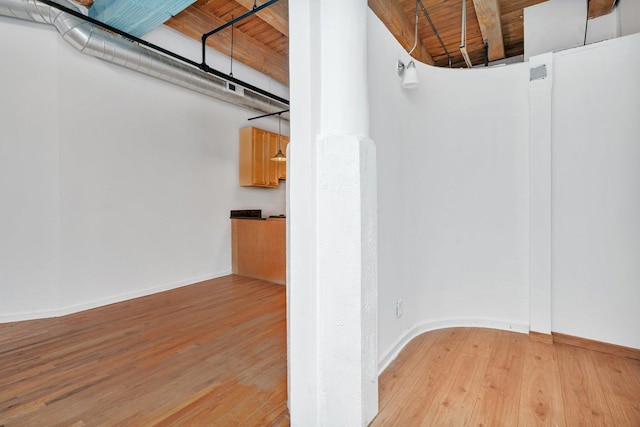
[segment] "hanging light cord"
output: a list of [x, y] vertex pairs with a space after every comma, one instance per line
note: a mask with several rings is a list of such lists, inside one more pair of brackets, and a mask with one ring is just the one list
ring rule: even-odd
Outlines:
[[[229, 75], [233, 78], [233, 63], [234, 43], [234, 24], [232, 24], [231, 27], [231, 43], [230, 62], [230, 71]], [[233, 15], [231, 16], [232, 20], [234, 19]]]
[[416, 0], [415, 9], [415, 31], [414, 44], [411, 50], [408, 53], [410, 57], [411, 55], [416, 48], [417, 47], [418, 39], [418, 0]]
[[281, 113], [278, 113], [278, 152], [282, 151], [281, 150]]

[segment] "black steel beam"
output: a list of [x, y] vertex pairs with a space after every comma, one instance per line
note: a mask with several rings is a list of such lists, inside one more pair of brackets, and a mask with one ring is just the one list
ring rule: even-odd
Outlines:
[[283, 110], [275, 112], [262, 115], [254, 117], [249, 118], [248, 121], [250, 121], [258, 119], [275, 115], [280, 115], [282, 114], [291, 111], [288, 109], [284, 109], [286, 110]]

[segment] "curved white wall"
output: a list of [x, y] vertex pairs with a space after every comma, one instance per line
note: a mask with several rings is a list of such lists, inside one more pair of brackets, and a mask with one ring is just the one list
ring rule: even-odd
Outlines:
[[[369, 70], [371, 107], [372, 137], [378, 146], [379, 242], [379, 345], [381, 356], [388, 356], [405, 334], [440, 326], [467, 324], [528, 331], [528, 67], [524, 64], [501, 68], [472, 70], [449, 70], [417, 64], [421, 85], [414, 91], [404, 90], [394, 68], [397, 58], [406, 60], [407, 56], [373, 15], [370, 20]], [[398, 320], [394, 314], [397, 299], [404, 300], [404, 315]]]
[[[371, 135], [378, 148], [379, 286], [379, 349], [383, 368], [414, 335], [427, 330], [457, 325], [486, 326], [528, 332], [530, 323], [529, 208], [544, 209], [530, 204], [529, 147], [542, 141], [530, 139], [529, 68], [527, 63], [489, 69], [450, 70], [418, 64], [420, 87], [414, 91], [404, 90], [394, 68], [398, 58], [407, 61], [407, 55], [373, 14], [369, 13], [369, 64]], [[640, 349], [640, 316], [636, 305], [640, 298], [640, 245], [640, 179], [638, 175], [640, 94], [640, 62], [636, 53], [640, 45], [638, 34], [553, 54], [554, 73], [546, 78], [554, 86], [549, 101], [551, 148], [547, 175], [535, 179], [551, 182], [551, 226], [531, 231], [550, 235], [551, 295], [545, 306], [532, 305], [533, 315], [550, 317], [552, 331]], [[396, 301], [404, 300], [404, 316], [395, 318]]]

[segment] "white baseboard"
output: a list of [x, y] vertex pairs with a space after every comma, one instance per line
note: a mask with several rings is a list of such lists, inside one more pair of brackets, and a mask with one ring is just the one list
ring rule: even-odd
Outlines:
[[439, 320], [429, 321], [416, 324], [410, 329], [393, 344], [390, 349], [385, 352], [380, 359], [378, 365], [378, 371], [380, 375], [387, 367], [398, 355], [407, 344], [417, 336], [430, 331], [441, 329], [456, 327], [470, 327], [487, 328], [511, 331], [521, 333], [528, 334], [530, 324], [488, 319], [443, 319]]
[[4, 323], [29, 320], [58, 317], [75, 313], [90, 309], [137, 298], [157, 293], [190, 285], [204, 281], [218, 278], [233, 274], [230, 270], [225, 271], [165, 284], [160, 285], [148, 288], [95, 300], [84, 302], [80, 304], [70, 306], [58, 309], [5, 315], [0, 316], [0, 323]]

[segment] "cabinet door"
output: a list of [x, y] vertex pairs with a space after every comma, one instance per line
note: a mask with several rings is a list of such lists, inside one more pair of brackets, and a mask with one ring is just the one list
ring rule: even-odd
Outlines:
[[239, 147], [239, 181], [241, 186], [274, 187], [278, 187], [281, 170], [284, 170], [286, 176], [286, 169], [285, 165], [280, 166], [281, 162], [277, 162], [269, 160], [277, 153], [278, 147], [278, 134], [266, 131], [258, 128], [248, 127], [240, 130]]
[[265, 156], [267, 174], [267, 185], [277, 187], [279, 184], [279, 162], [275, 161], [271, 161], [270, 159], [275, 156], [278, 150], [278, 134], [267, 132], [265, 136], [265, 146], [266, 154]]
[[267, 132], [261, 129], [255, 128], [244, 128], [240, 130], [239, 147], [239, 182], [241, 186], [268, 186], [268, 167], [265, 162], [264, 158], [265, 138], [267, 138]]
[[239, 182], [241, 186], [251, 186], [256, 185], [256, 175], [254, 165], [255, 161], [254, 150], [255, 128], [242, 128], [239, 133]]

